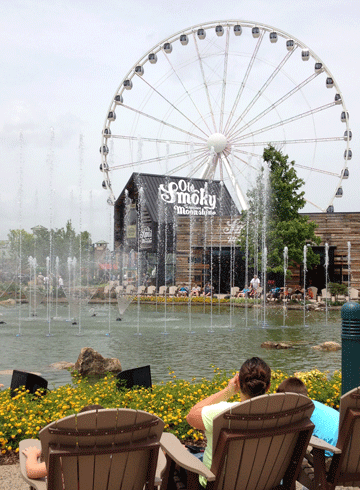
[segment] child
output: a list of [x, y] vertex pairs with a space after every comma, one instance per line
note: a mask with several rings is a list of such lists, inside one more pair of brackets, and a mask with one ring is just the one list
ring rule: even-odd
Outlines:
[[[334, 446], [337, 444], [339, 424], [339, 412], [334, 409], [323, 404], [315, 400], [312, 400], [315, 406], [315, 409], [310, 419], [314, 423], [315, 427], [313, 434], [315, 436]], [[282, 382], [277, 389], [277, 393], [282, 393], [289, 392], [301, 394], [308, 396], [307, 388], [303, 382], [298, 377], [290, 377]], [[325, 454], [328, 458], [333, 455], [326, 450]]]
[[[41, 455], [41, 450], [34, 446], [30, 446], [22, 451], [27, 458], [26, 465], [27, 476], [32, 479], [38, 479], [47, 476], [47, 471], [45, 462], [38, 463], [38, 459]], [[92, 410], [97, 410], [105, 408], [100, 405], [90, 405], [82, 408], [79, 413], [81, 413]]]

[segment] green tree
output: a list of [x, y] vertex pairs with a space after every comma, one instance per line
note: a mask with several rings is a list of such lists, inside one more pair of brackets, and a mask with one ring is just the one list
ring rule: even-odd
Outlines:
[[67, 220], [65, 228], [50, 230], [42, 226], [37, 226], [32, 228], [33, 233], [29, 233], [24, 230], [10, 230], [8, 237], [10, 244], [9, 248], [11, 257], [14, 264], [19, 263], [20, 251], [21, 248], [21, 267], [24, 272], [28, 267], [28, 260], [30, 256], [36, 258], [39, 270], [46, 271], [46, 257], [52, 257], [52, 263], [55, 264], [55, 258], [59, 256], [59, 263], [62, 270], [60, 272], [65, 275], [67, 269], [66, 266], [68, 257], [75, 258], [79, 261], [80, 255], [80, 243], [83, 265], [88, 260], [92, 245], [90, 232], [84, 231], [77, 234], [72, 225], [71, 220]]
[[[244, 225], [239, 239], [241, 247], [245, 249], [247, 229], [248, 229], [248, 242], [249, 256], [252, 260], [252, 264], [256, 266], [256, 254], [261, 261], [261, 252], [266, 244], [267, 250], [267, 271], [278, 274], [283, 272], [283, 260], [284, 246], [288, 247], [289, 266], [303, 263], [304, 245], [320, 244], [321, 239], [315, 235], [316, 224], [310, 220], [308, 216], [298, 214], [305, 205], [304, 191], [301, 189], [305, 182], [297, 176], [293, 161], [289, 162], [288, 157], [270, 145], [263, 153], [263, 159], [267, 168], [263, 168], [261, 174], [257, 179], [256, 184], [248, 193], [249, 209], [242, 214], [241, 218]], [[307, 247], [307, 267], [310, 269], [319, 262], [319, 256], [313, 252], [312, 247]], [[264, 177], [268, 172], [268, 184]]]
[[10, 230], [8, 234], [10, 259], [12, 267], [15, 271], [20, 265], [20, 257], [21, 259], [21, 268], [22, 270], [26, 269], [28, 262], [29, 256], [34, 256], [34, 238], [33, 234], [27, 232], [23, 229], [19, 229], [17, 230]]

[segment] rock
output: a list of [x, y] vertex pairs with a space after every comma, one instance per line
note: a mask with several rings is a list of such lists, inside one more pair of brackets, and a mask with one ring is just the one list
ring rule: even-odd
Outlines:
[[119, 360], [115, 358], [105, 358], [95, 350], [89, 347], [84, 347], [81, 351], [79, 356], [75, 364], [74, 369], [79, 372], [80, 375], [85, 376], [94, 376], [103, 375], [107, 372], [117, 373], [123, 371]]
[[15, 299], [9, 299], [1, 301], [0, 300], [0, 305], [5, 306], [15, 306], [16, 304], [16, 303]]
[[57, 370], [74, 369], [75, 364], [70, 362], [64, 361], [60, 361], [51, 364], [50, 367]]
[[266, 341], [261, 344], [261, 347], [265, 348], [274, 349], [287, 349], [292, 348], [292, 345], [288, 344], [290, 343], [280, 342]]
[[316, 346], [312, 346], [312, 348], [316, 350], [327, 351], [336, 351], [341, 350], [341, 345], [336, 342], [328, 341]]

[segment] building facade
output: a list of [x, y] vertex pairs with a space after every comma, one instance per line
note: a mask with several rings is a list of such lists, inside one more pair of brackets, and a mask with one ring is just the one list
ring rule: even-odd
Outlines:
[[[116, 261], [120, 280], [134, 285], [153, 284], [158, 287], [162, 285], [197, 284], [203, 286], [207, 282], [211, 282], [215, 292], [229, 293], [232, 285], [242, 287], [251, 279], [252, 269], [246, 274], [244, 251], [239, 250], [237, 241], [240, 231], [240, 214], [226, 187], [222, 182], [178, 177], [147, 174], [133, 174], [115, 203], [114, 216], [114, 232]], [[321, 238], [321, 245], [312, 248], [320, 257], [320, 264], [306, 273], [307, 285], [317, 286], [319, 291], [325, 287], [325, 243], [329, 245], [328, 281], [348, 284], [360, 290], [360, 213], [314, 213], [307, 216], [318, 225], [315, 233]], [[289, 287], [303, 284], [303, 265], [291, 268], [292, 276], [288, 283]], [[280, 286], [283, 282], [283, 277], [270, 277]]]

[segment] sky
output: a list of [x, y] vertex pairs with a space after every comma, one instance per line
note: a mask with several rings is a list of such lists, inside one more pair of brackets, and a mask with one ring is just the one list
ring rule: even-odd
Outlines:
[[[353, 157], [350, 163], [351, 177], [344, 186], [344, 195], [336, 211], [360, 211], [358, 137], [360, 130], [360, 98], [358, 94], [360, 47], [359, 37], [360, 5], [357, 0], [326, 0], [289, 2], [284, 0], [251, 0], [218, 2], [213, 0], [180, 0], [173, 2], [162, 0], [106, 1], [82, 0], [15, 0], [11, 2], [3, 2], [1, 19], [0, 134], [1, 179], [0, 190], [0, 240], [5, 240], [10, 229], [24, 228], [28, 232], [36, 225], [62, 229], [70, 218], [76, 229], [90, 231], [93, 241], [105, 240], [112, 243], [112, 207], [107, 204], [107, 192], [102, 189], [102, 175], [99, 170], [101, 133], [113, 96], [126, 73], [153, 46], [180, 30], [209, 21], [233, 19], [252, 21], [273, 26], [286, 32], [305, 43], [329, 68], [341, 90], [350, 118]], [[123, 188], [117, 187], [114, 192], [119, 195]]]

